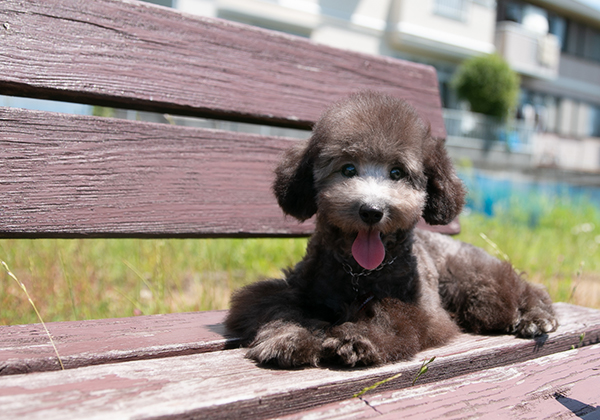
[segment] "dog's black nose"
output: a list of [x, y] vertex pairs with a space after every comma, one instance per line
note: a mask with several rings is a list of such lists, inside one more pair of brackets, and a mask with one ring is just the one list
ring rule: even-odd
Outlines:
[[374, 206], [363, 204], [359, 210], [359, 214], [362, 220], [367, 224], [372, 225], [378, 223], [383, 217], [383, 211], [379, 208]]

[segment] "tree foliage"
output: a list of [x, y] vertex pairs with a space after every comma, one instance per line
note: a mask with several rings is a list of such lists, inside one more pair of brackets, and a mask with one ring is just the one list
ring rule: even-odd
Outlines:
[[475, 57], [464, 62], [459, 68], [454, 78], [453, 83], [459, 98], [466, 100], [471, 104], [471, 111], [501, 118], [507, 118], [517, 105], [519, 91], [520, 79], [503, 58], [496, 54]]

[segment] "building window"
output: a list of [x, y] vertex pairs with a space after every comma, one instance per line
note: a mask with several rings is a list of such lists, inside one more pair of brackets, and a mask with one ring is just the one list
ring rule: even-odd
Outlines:
[[557, 37], [559, 41], [559, 45], [561, 49], [562, 49], [565, 42], [567, 29], [567, 22], [565, 18], [559, 16], [549, 12], [548, 14], [549, 32]]
[[518, 108], [517, 117], [533, 125], [542, 132], [558, 134], [562, 136], [574, 138], [592, 137], [600, 137], [600, 105], [593, 105], [568, 98], [522, 89]]
[[600, 137], [600, 105], [596, 105], [591, 107], [590, 113], [590, 117], [589, 121], [590, 125], [590, 129], [589, 129], [591, 137]]
[[565, 34], [566, 34], [566, 38], [562, 46], [562, 51], [566, 53], [591, 60], [600, 61], [600, 31], [581, 23], [568, 19]]
[[600, 61], [600, 31], [596, 30], [592, 28], [588, 27], [586, 33], [586, 43], [584, 53], [584, 57], [593, 60]]
[[558, 124], [558, 99], [551, 95], [546, 95], [544, 98], [543, 104], [541, 108], [542, 118], [542, 129], [547, 132], [557, 133]]
[[566, 41], [564, 46], [563, 51], [570, 54], [578, 56], [583, 56], [583, 52], [585, 43], [585, 35], [586, 33], [584, 25], [581, 25], [575, 21], [569, 20], [567, 27], [567, 34]]
[[561, 51], [569, 54], [591, 60], [600, 61], [600, 29], [557, 15], [553, 12], [530, 5], [518, 0], [498, 0], [497, 21], [512, 21], [520, 24], [524, 23], [525, 16], [534, 9], [540, 14], [547, 18], [548, 26], [548, 32], [554, 35], [558, 38], [561, 49]]
[[510, 21], [518, 23], [522, 23], [523, 13], [523, 3], [517, 1], [503, 0], [498, 0], [497, 17], [497, 21]]
[[439, 84], [442, 103], [442, 108], [455, 109], [460, 109], [460, 101], [457, 96], [456, 91], [451, 85], [451, 82], [447, 81], [440, 81]]
[[598, 107], [585, 102], [576, 101], [569, 98], [560, 98], [558, 105], [557, 133], [562, 136], [576, 138], [583, 138], [591, 136], [596, 137], [600, 136], [600, 115], [598, 112]]
[[174, 7], [173, 2], [173, 0], [144, 0], [144, 1], [155, 4], [168, 7]]
[[471, 0], [435, 0], [434, 5], [434, 13], [441, 16], [461, 21], [467, 21], [468, 7]]

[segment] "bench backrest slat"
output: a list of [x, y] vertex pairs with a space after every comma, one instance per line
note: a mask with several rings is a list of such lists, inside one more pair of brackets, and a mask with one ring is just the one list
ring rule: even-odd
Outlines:
[[362, 88], [381, 89], [410, 100], [432, 124], [436, 135], [445, 137], [434, 68], [403, 61], [354, 53], [315, 44], [305, 39], [221, 20], [187, 16], [176, 11], [143, 3], [100, 0], [85, 2], [70, 0], [48, 0], [37, 2], [6, 0], [0, 12], [2, 49], [0, 64], [0, 89], [7, 94], [40, 96], [156, 111], [269, 121], [308, 127], [331, 101]]
[[[71, 101], [79, 103], [308, 129], [329, 103], [360, 89], [382, 90], [410, 101], [431, 124], [433, 135], [442, 139], [445, 135], [436, 76], [434, 68], [384, 57], [369, 56], [316, 44], [306, 39], [221, 20], [189, 16], [170, 9], [133, 1], [98, 0], [87, 2], [72, 0], [47, 0], [43, 2], [5, 1], [0, 11], [2, 54], [0, 62], [0, 94]], [[0, 111], [2, 129], [0, 133], [0, 235], [13, 237], [64, 236], [196, 236], [305, 235], [311, 227], [284, 218], [270, 192], [273, 166], [291, 140], [101, 118], [68, 116], [49, 112], [30, 112], [5, 109]]]
[[285, 138], [105, 118], [89, 117], [5, 108], [0, 108], [0, 123], [3, 137], [0, 167], [3, 174], [12, 174], [0, 183], [0, 237], [29, 236], [88, 237], [117, 236], [140, 237], [254, 236], [301, 235], [310, 233], [311, 224], [300, 224], [283, 216], [271, 192], [272, 170], [280, 153], [293, 143]]

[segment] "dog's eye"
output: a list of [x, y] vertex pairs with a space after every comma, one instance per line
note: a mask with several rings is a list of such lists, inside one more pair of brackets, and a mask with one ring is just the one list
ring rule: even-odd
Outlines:
[[356, 167], [352, 164], [347, 164], [343, 166], [341, 171], [342, 175], [349, 178], [353, 177], [357, 175], [357, 171]]
[[393, 180], [398, 180], [405, 177], [406, 176], [406, 172], [403, 170], [399, 168], [396, 167], [390, 170], [390, 178]]

